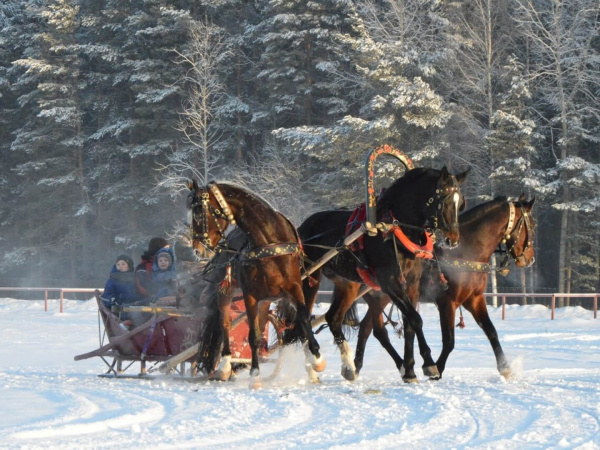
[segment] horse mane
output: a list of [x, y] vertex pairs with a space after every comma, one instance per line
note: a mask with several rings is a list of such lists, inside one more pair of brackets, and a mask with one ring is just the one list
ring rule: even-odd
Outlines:
[[483, 216], [486, 216], [490, 211], [495, 210], [507, 202], [507, 197], [503, 196], [498, 196], [490, 201], [479, 204], [467, 210], [460, 214], [460, 225], [467, 225], [472, 222], [477, 221]]
[[431, 175], [439, 171], [435, 169], [419, 167], [408, 171], [402, 176], [395, 180], [379, 197], [377, 203], [377, 209], [388, 209], [389, 207], [397, 202], [400, 195], [399, 192], [403, 191], [407, 184], [415, 183], [419, 179], [427, 175]]
[[218, 186], [230, 187], [234, 189], [240, 190], [250, 197], [255, 199], [260, 202], [266, 207], [278, 211], [275, 207], [263, 197], [257, 193], [242, 185], [234, 182], [228, 181], [213, 181]]

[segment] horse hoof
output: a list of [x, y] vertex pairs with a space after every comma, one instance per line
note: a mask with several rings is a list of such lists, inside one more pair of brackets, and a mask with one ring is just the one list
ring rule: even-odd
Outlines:
[[514, 377], [511, 371], [510, 367], [509, 367], [499, 370], [501, 376], [508, 380], [512, 379]]
[[231, 371], [228, 372], [224, 371], [216, 370], [212, 376], [211, 378], [214, 380], [223, 381], [228, 381], [231, 377]]
[[419, 384], [419, 381], [417, 377], [416, 376], [414, 377], [404, 377], [402, 378], [405, 383], [410, 384]]
[[325, 370], [326, 366], [326, 361], [324, 357], [320, 356], [319, 358], [314, 360], [312, 364], [313, 369], [317, 372], [322, 372]]
[[344, 378], [349, 381], [355, 381], [357, 377], [357, 375], [355, 371], [350, 368], [346, 367], [343, 367], [341, 373], [343, 377]]
[[434, 365], [432, 366], [423, 367], [424, 376], [425, 375], [429, 377], [429, 378], [433, 380], [437, 380], [441, 378], [441, 376], [438, 370], [437, 366]]
[[259, 374], [252, 374], [251, 372], [250, 380], [250, 384], [249, 388], [254, 390], [262, 388], [262, 381]]

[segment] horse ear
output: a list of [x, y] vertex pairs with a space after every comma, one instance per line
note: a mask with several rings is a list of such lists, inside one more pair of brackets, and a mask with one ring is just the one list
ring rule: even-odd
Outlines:
[[470, 172], [471, 168], [471, 166], [468, 166], [466, 170], [463, 172], [456, 175], [456, 178], [459, 184], [462, 184]]
[[450, 175], [450, 174], [447, 169], [446, 166], [443, 166], [440, 172], [441, 172], [441, 179], [444, 180], [448, 179]]
[[530, 201], [526, 203], [526, 207], [530, 210], [532, 209], [535, 202], [535, 195]]
[[194, 192], [198, 189], [198, 185], [196, 180], [194, 179], [187, 181], [187, 186], [189, 190]]
[[526, 200], [525, 199], [525, 194], [523, 193], [519, 196], [518, 201], [518, 202], [524, 204]]

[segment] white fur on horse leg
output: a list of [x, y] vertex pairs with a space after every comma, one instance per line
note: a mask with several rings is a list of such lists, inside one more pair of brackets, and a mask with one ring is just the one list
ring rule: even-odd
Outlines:
[[514, 375], [511, 370], [510, 366], [505, 366], [501, 368], [500, 367], [498, 368], [499, 372], [506, 380], [509, 380], [516, 377]]
[[313, 367], [311, 368], [317, 372], [321, 372], [325, 370], [326, 366], [326, 361], [322, 354], [319, 358], [315, 357], [310, 351], [306, 342], [303, 346], [303, 350], [305, 355], [305, 361]]
[[214, 378], [221, 381], [225, 381], [229, 380], [232, 371], [231, 362], [231, 355], [227, 355], [222, 357], [218, 367], [214, 373]]
[[436, 365], [431, 365], [433, 366], [424, 366], [423, 369], [424, 375], [428, 376], [431, 379], [436, 380], [441, 378], [439, 371]]
[[347, 341], [343, 341], [339, 346], [342, 366], [341, 373], [344, 378], [349, 381], [355, 381], [357, 376], [356, 375], [356, 370], [354, 362], [354, 354], [352, 350]]
[[321, 381], [318, 375], [318, 374], [313, 368], [311, 363], [306, 363], [305, 365], [305, 369], [308, 375], [309, 383], [315, 384], [319, 384]]
[[252, 369], [250, 372], [250, 386], [249, 384], [250, 389], [258, 389], [262, 388], [262, 379], [261, 381], [260, 373], [258, 369]]

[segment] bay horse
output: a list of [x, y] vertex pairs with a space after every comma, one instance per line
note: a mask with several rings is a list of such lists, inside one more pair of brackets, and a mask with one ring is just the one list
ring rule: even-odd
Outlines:
[[[435, 300], [439, 313], [443, 347], [436, 364], [441, 377], [445, 369], [448, 358], [455, 345], [455, 312], [458, 307], [463, 306], [470, 312], [487, 337], [493, 349], [499, 373], [508, 380], [511, 374], [510, 366], [500, 344], [497, 332], [489, 316], [484, 295], [491, 267], [488, 261], [499, 246], [504, 246], [507, 254], [518, 268], [530, 267], [535, 261], [533, 242], [534, 238], [535, 222], [531, 213], [535, 200], [527, 201], [522, 194], [517, 201], [501, 197], [474, 207], [460, 214], [460, 234], [462, 242], [459, 247], [451, 249], [438, 248], [436, 252], [439, 264], [431, 263], [422, 280], [422, 297]], [[390, 301], [389, 297], [379, 292], [371, 291], [363, 296], [369, 308], [360, 324], [354, 361], [357, 375], [362, 368], [366, 342], [371, 331], [390, 355], [400, 370], [403, 360], [391, 344], [383, 320], [383, 310]], [[405, 344], [405, 360], [410, 361], [413, 357], [414, 333], [403, 316]], [[338, 282], [336, 289], [357, 293], [359, 286]], [[500, 270], [506, 270], [510, 261], [506, 259]], [[440, 283], [440, 268], [447, 283]]]
[[[366, 281], [376, 285], [388, 295], [405, 316], [416, 333], [421, 354], [424, 360], [423, 369], [425, 374], [436, 379], [439, 375], [422, 330], [422, 320], [412, 303], [418, 298], [419, 282], [422, 269], [422, 259], [415, 256], [431, 256], [430, 250], [422, 250], [434, 231], [439, 230], [443, 235], [443, 241], [449, 246], [455, 246], [459, 243], [458, 213], [465, 203], [460, 188], [469, 170], [454, 176], [444, 167], [440, 170], [429, 168], [416, 168], [408, 171], [379, 196], [376, 205], [377, 225], [384, 230], [374, 235], [364, 235], [364, 240], [353, 250], [342, 246], [339, 253], [304, 282], [304, 294], [310, 309], [314, 303], [322, 274], [331, 279], [352, 281], [358, 284]], [[353, 211], [347, 210], [319, 211], [306, 219], [298, 228], [307, 260], [316, 262], [328, 249], [337, 247], [344, 240]], [[343, 376], [350, 380], [355, 379], [351, 350], [341, 329], [342, 319], [353, 304], [356, 292], [350, 295], [346, 292], [335, 299], [325, 317], [341, 354]], [[406, 380], [416, 378], [413, 372]]]
[[233, 184], [211, 182], [201, 188], [194, 179], [188, 185], [189, 190], [188, 205], [191, 215], [192, 239], [194, 248], [218, 250], [217, 244], [222, 241], [229, 226], [237, 226], [246, 236], [248, 245], [236, 251], [234, 266], [234, 276], [243, 293], [249, 325], [249, 341], [252, 353], [252, 359], [250, 371], [251, 387], [256, 388], [261, 386], [259, 365], [260, 345], [271, 301], [284, 299], [291, 302], [295, 310], [299, 336], [308, 348], [305, 352], [307, 362], [317, 373], [325, 369], [325, 359], [321, 356], [319, 345], [313, 334], [308, 310], [303, 295], [300, 263], [302, 252], [297, 231], [290, 221], [261, 198], [249, 190]]

